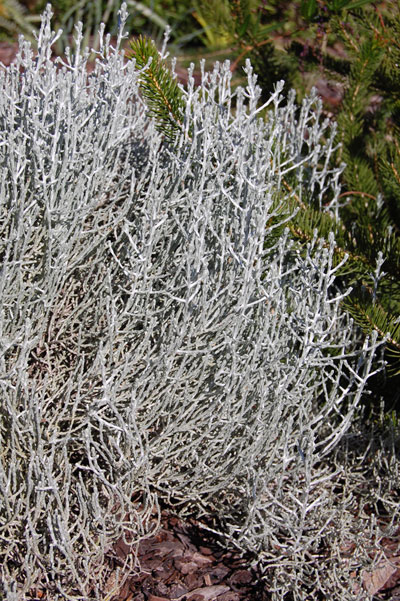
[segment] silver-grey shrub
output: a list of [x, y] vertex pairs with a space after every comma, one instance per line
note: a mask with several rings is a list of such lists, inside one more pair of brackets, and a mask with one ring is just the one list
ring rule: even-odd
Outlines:
[[[125, 64], [121, 50], [122, 30], [115, 49], [102, 34], [95, 70], [87, 77], [88, 52], [79, 54], [81, 32], [77, 30], [77, 52], [52, 62], [50, 48], [58, 35], [51, 32], [49, 8], [42, 23], [37, 57], [22, 38], [16, 62], [0, 71], [0, 329], [0, 559], [3, 591], [8, 599], [21, 599], [30, 588], [45, 586], [58, 598], [100, 598], [107, 575], [106, 557], [119, 535], [136, 542], [156, 529], [160, 498], [176, 506], [183, 514], [218, 515], [226, 537], [244, 550], [252, 550], [266, 568], [276, 569], [276, 599], [293, 585], [281, 578], [280, 565], [302, 582], [306, 554], [314, 553], [323, 538], [335, 540], [347, 518], [342, 504], [334, 501], [330, 490], [340, 471], [329, 459], [348, 428], [363, 393], [377, 345], [374, 340], [363, 342], [339, 305], [344, 293], [336, 287], [332, 239], [322, 245], [313, 240], [303, 254], [293, 245], [286, 230], [274, 239], [275, 228], [286, 219], [281, 210], [292, 194], [312, 194], [333, 213], [337, 212], [340, 170], [327, 167], [333, 148], [334, 129], [321, 119], [319, 102], [311, 96], [298, 111], [292, 97], [284, 102], [278, 85], [268, 104], [268, 118], [260, 119], [259, 92], [251, 66], [247, 64], [248, 85], [231, 93], [229, 64], [216, 65], [196, 89], [191, 78], [185, 92], [189, 138], [183, 134], [169, 147], [148, 118], [138, 92], [138, 73], [132, 60]], [[333, 575], [325, 584], [334, 599]], [[292, 192], [284, 187], [282, 179], [291, 177]], [[133, 556], [125, 571], [138, 569]]]

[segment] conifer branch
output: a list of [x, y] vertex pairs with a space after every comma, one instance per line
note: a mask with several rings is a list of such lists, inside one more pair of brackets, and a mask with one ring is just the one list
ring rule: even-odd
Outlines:
[[150, 38], [140, 37], [131, 42], [132, 53], [128, 58], [136, 60], [136, 64], [141, 71], [140, 78], [140, 84], [142, 92], [148, 104], [150, 116], [155, 118], [157, 128], [171, 141], [175, 139], [178, 133], [184, 129], [184, 110], [185, 106], [182, 91], [173, 75], [162, 59], [154, 43]]
[[388, 369], [388, 373], [393, 376], [400, 374], [400, 319], [394, 317], [377, 302], [371, 302], [371, 298], [373, 297], [372, 290], [361, 286], [350, 295], [343, 301], [343, 305], [352, 316], [357, 324], [365, 331], [369, 334], [373, 331], [376, 331], [380, 337], [386, 341], [388, 355], [394, 360]]

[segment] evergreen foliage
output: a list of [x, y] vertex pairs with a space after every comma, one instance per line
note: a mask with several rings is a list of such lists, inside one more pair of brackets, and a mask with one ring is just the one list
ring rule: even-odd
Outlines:
[[[345, 22], [341, 13], [333, 16], [328, 23], [331, 29], [343, 43], [347, 54], [348, 73], [344, 81], [345, 91], [342, 103], [337, 113], [338, 135], [341, 146], [337, 154], [337, 161], [345, 160], [346, 166], [341, 181], [343, 189], [342, 197], [348, 201], [342, 208], [340, 216], [345, 227], [351, 234], [359, 251], [373, 266], [383, 259], [382, 271], [384, 275], [377, 287], [367, 273], [355, 288], [352, 296], [345, 304], [357, 322], [367, 331], [374, 329], [382, 336], [387, 335], [387, 342], [389, 365], [388, 374], [399, 373], [400, 346], [399, 325], [400, 307], [400, 201], [400, 181], [396, 176], [398, 162], [399, 130], [396, 124], [399, 101], [400, 83], [397, 66], [400, 61], [400, 47], [398, 42], [400, 31], [398, 6], [391, 18], [388, 10], [384, 15], [380, 9], [359, 9], [347, 13]], [[338, 60], [335, 73], [340, 74], [343, 61]], [[335, 72], [332, 59], [329, 64], [330, 72]]]
[[150, 109], [150, 116], [155, 118], [157, 127], [170, 141], [175, 138], [178, 131], [183, 131], [184, 123], [184, 111], [185, 105], [176, 80], [162, 59], [152, 40], [141, 36], [135, 40], [131, 42], [132, 53], [130, 57], [135, 59], [137, 67], [141, 69], [140, 82], [142, 91]]

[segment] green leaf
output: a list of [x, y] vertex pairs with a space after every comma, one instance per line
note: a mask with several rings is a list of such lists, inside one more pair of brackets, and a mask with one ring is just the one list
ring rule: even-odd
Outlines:
[[142, 70], [139, 81], [141, 90], [150, 110], [150, 115], [155, 118], [158, 130], [172, 141], [176, 139], [177, 134], [183, 130], [184, 114], [185, 105], [182, 92], [172, 74], [161, 58], [153, 41], [141, 36], [135, 40], [131, 42], [132, 54], [127, 58], [136, 60], [138, 68]]
[[243, 36], [247, 31], [248, 28], [250, 24], [251, 18], [251, 14], [247, 14], [243, 22], [237, 29], [237, 33], [239, 37], [243, 37]]
[[260, 41], [266, 39], [269, 35], [271, 33], [277, 30], [281, 25], [281, 23], [277, 22], [273, 22], [267, 26], [261, 27], [258, 28], [255, 35], [256, 39]]
[[328, 2], [327, 6], [329, 11], [334, 12], [332, 13], [337, 13], [344, 9], [350, 2], [352, 0], [333, 0], [329, 2]]
[[316, 15], [318, 11], [318, 7], [317, 0], [302, 0], [300, 8], [300, 12], [303, 18], [307, 20], [307, 21], [311, 21]]
[[349, 10], [353, 9], [358, 8], [366, 4], [371, 3], [371, 0], [332, 0], [327, 3], [327, 7], [330, 12], [334, 14], [337, 14], [344, 10]]
[[361, 7], [362, 6], [368, 4], [372, 4], [371, 0], [356, 0], [352, 2], [350, 2], [347, 6], [346, 4], [345, 10], [350, 10]]
[[343, 301], [343, 305], [363, 331], [368, 334], [375, 330], [382, 339], [386, 337], [386, 346], [387, 354], [391, 359], [391, 364], [388, 368], [389, 375], [395, 375], [400, 373], [400, 324], [398, 315], [392, 315], [385, 310], [380, 304], [374, 301], [371, 292], [363, 286], [355, 288], [350, 295]]

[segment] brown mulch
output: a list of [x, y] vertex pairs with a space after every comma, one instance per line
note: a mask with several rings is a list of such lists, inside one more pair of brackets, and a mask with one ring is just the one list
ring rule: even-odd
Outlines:
[[113, 590], [113, 568], [122, 567], [130, 553], [135, 555], [139, 568], [137, 573], [128, 577], [118, 593], [109, 597], [111, 601], [270, 601], [267, 588], [257, 568], [251, 567], [251, 556], [244, 556], [236, 549], [227, 549], [217, 535], [207, 530], [195, 520], [184, 521], [174, 516], [167, 510], [163, 510], [160, 529], [156, 535], [142, 541], [136, 546], [131, 547], [121, 539], [114, 544], [112, 550], [114, 566], [110, 565], [111, 575], [106, 585], [106, 592]]
[[[254, 561], [250, 554], [244, 555], [235, 549], [227, 547], [222, 538], [194, 519], [182, 520], [175, 516], [167, 509], [161, 511], [161, 524], [156, 534], [131, 545], [121, 537], [106, 554], [103, 565], [106, 569], [106, 581], [102, 588], [102, 601], [270, 601], [271, 597], [257, 567], [251, 565]], [[46, 587], [32, 589], [26, 598], [30, 601], [52, 601], [52, 594]], [[133, 568], [125, 567], [131, 563]]]

